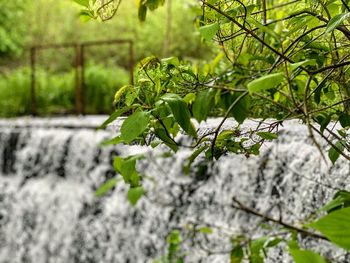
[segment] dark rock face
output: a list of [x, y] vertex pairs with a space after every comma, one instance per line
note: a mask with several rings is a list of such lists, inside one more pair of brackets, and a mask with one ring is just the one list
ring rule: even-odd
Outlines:
[[[340, 159], [334, 167], [324, 163], [316, 148], [311, 145], [305, 128], [293, 123], [281, 130], [279, 139], [264, 146], [260, 156], [248, 158], [236, 155], [225, 156], [215, 163], [203, 164], [200, 172], [194, 171], [188, 176], [182, 174], [182, 166], [189, 154], [185, 148], [172, 157], [160, 158], [161, 149], [152, 151], [141, 146], [101, 148], [98, 144], [104, 139], [113, 136], [111, 132], [97, 132], [91, 129], [42, 128], [0, 128], [0, 263], [33, 262], [37, 263], [56, 262], [99, 262], [103, 263], [148, 262], [161, 257], [166, 251], [166, 237], [173, 229], [179, 229], [186, 238], [181, 247], [187, 256], [185, 262], [228, 262], [232, 236], [249, 235], [255, 238], [267, 233], [274, 233], [280, 230], [271, 224], [271, 230], [261, 226], [261, 219], [234, 207], [233, 198], [254, 209], [277, 219], [281, 218], [289, 224], [297, 224], [330, 199], [336, 190], [349, 185], [350, 165], [345, 161]], [[112, 165], [114, 155], [126, 156], [143, 151], [148, 157], [140, 163], [139, 169], [144, 175], [144, 185], [148, 195], [132, 208], [126, 200], [127, 187], [121, 182], [112, 191], [102, 198], [96, 198], [93, 193], [101, 184], [115, 175]], [[300, 245], [348, 262], [350, 256], [326, 243], [308, 237]], [[267, 262], [290, 262], [290, 257], [277, 248], [269, 252]], [[214, 230], [210, 237], [192, 230], [208, 225]]]

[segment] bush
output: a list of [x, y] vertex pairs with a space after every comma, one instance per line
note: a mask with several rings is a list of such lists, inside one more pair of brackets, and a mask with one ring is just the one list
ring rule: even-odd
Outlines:
[[[38, 113], [44, 115], [71, 113], [75, 112], [75, 74], [74, 70], [63, 72], [49, 72], [39, 67], [36, 73], [37, 79], [36, 94]], [[105, 67], [101, 65], [88, 65], [86, 68], [84, 96], [86, 107], [86, 112], [92, 114], [110, 113], [113, 109], [113, 96], [119, 87], [129, 83], [129, 74], [127, 70], [119, 67]], [[0, 117], [9, 117], [30, 114], [30, 68], [23, 67], [19, 69], [5, 73], [0, 78], [0, 103], [2, 106], [0, 109]]]

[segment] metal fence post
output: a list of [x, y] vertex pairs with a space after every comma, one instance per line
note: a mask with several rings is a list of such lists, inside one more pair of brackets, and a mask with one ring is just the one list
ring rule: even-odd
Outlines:
[[75, 81], [75, 105], [76, 109], [75, 109], [77, 114], [83, 114], [83, 110], [82, 93], [82, 47], [80, 44], [76, 44], [75, 47], [75, 53], [76, 61], [75, 66], [76, 70]]
[[130, 84], [133, 85], [134, 85], [134, 50], [133, 43], [131, 40], [129, 43], [129, 62], [130, 78]]
[[30, 56], [31, 74], [31, 78], [30, 97], [30, 102], [31, 114], [34, 116], [38, 115], [37, 114], [36, 95], [36, 53], [36, 49], [35, 47], [31, 47], [30, 52]]

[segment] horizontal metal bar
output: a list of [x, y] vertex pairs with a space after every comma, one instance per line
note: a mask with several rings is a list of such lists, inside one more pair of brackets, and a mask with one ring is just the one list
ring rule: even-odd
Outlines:
[[65, 43], [53, 44], [35, 45], [30, 48], [41, 49], [51, 49], [66, 48], [70, 48], [75, 47], [79, 45], [84, 46], [104, 45], [119, 44], [132, 44], [133, 42], [132, 40], [128, 39], [116, 39], [112, 40], [103, 40], [91, 41], [87, 41], [79, 43], [69, 42]]

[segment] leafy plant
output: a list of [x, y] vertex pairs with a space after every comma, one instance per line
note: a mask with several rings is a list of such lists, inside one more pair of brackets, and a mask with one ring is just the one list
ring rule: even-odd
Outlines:
[[[135, 85], [126, 87], [117, 94], [120, 109], [106, 121], [105, 125], [130, 109], [134, 113], [125, 119], [121, 136], [114, 142], [127, 144], [136, 141], [148, 144], [147, 138], [152, 135], [175, 152], [182, 146], [193, 150], [184, 169], [187, 173], [196, 159], [203, 159], [208, 162], [229, 153], [245, 154], [248, 158], [251, 154], [258, 154], [262, 143], [266, 140], [278, 139], [278, 129], [287, 119], [301, 119], [308, 128], [309, 134], [317, 149], [324, 155], [323, 150], [318, 141], [321, 137], [329, 146], [328, 157], [334, 164], [340, 156], [350, 161], [348, 138], [350, 91], [348, 87], [349, 67], [348, 42], [350, 38], [350, 32], [347, 26], [350, 9], [347, 1], [259, 1], [201, 0], [196, 7], [198, 32], [205, 41], [214, 41], [218, 43], [218, 55], [210, 61], [197, 64], [179, 60], [175, 58], [161, 59], [149, 57], [139, 62]], [[276, 220], [258, 212], [238, 202], [237, 208], [288, 229], [291, 233], [292, 240], [284, 239], [295, 262], [327, 262], [319, 254], [299, 248], [295, 236], [301, 234], [329, 241], [349, 251], [349, 211], [346, 194], [340, 193], [327, 207], [328, 214], [305, 226], [320, 231], [323, 235]], [[245, 256], [252, 262], [263, 262], [269, 244], [266, 236], [259, 239], [247, 240], [244, 245], [236, 241], [231, 252], [231, 262], [241, 262]], [[246, 118], [264, 116], [274, 120], [268, 125], [259, 124], [246, 133], [242, 131], [239, 124], [243, 123]], [[194, 120], [199, 123], [211, 116], [221, 117], [222, 121], [211, 131], [199, 135]], [[155, 6], [148, 6], [149, 1], [140, 1], [138, 7], [140, 20], [145, 21], [147, 10], [160, 6], [164, 1], [155, 1]], [[191, 139], [191, 143], [184, 145], [176, 138], [180, 131]], [[238, 123], [235, 127], [226, 129], [224, 124], [232, 116]], [[266, 110], [259, 111], [250, 106], [256, 102], [261, 104]], [[342, 127], [328, 128], [331, 121], [340, 122]], [[135, 119], [141, 119], [141, 128], [130, 125]], [[136, 187], [140, 187], [141, 180], [138, 179]], [[281, 240], [272, 243], [276, 246]], [[127, 183], [133, 184], [128, 177]]]

